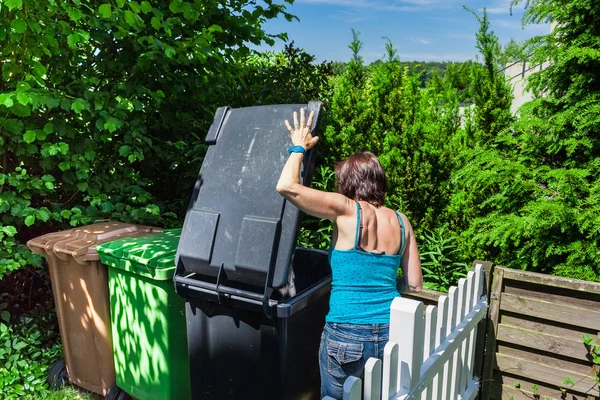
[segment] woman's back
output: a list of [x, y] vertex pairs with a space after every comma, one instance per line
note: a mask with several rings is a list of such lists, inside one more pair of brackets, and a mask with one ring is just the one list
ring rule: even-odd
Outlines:
[[[390, 306], [393, 299], [399, 295], [396, 286], [397, 271], [400, 266], [405, 240], [405, 229], [400, 214], [388, 209], [374, 207], [367, 203], [362, 205], [357, 202], [354, 223], [350, 219], [337, 224], [338, 238], [334, 237], [330, 252], [330, 262], [332, 270], [332, 290], [330, 302], [330, 310], [326, 322], [335, 323], [368, 324], [388, 324]], [[347, 242], [351, 236], [352, 246]], [[390, 213], [394, 218], [389, 218]]]
[[[368, 252], [374, 251], [387, 254], [395, 254], [399, 252], [401, 244], [401, 226], [396, 212], [386, 207], [376, 207], [366, 202], [357, 202], [360, 206], [362, 228], [360, 231], [359, 247]], [[353, 248], [356, 237], [356, 229], [358, 209], [354, 215], [338, 217], [332, 240], [332, 244], [335, 249], [346, 250]], [[406, 219], [402, 222], [406, 225]]]

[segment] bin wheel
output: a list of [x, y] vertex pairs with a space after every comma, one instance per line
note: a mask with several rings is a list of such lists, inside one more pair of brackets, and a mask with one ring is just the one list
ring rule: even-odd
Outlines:
[[108, 388], [105, 398], [103, 399], [108, 400], [131, 400], [131, 398], [127, 393], [117, 386], [113, 385]]
[[62, 359], [57, 361], [50, 365], [48, 372], [48, 383], [50, 387], [54, 389], [58, 389], [69, 384], [69, 377], [66, 368], [65, 360]]

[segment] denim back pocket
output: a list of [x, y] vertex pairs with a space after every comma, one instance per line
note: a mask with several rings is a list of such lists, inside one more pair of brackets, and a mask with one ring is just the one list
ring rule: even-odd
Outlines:
[[353, 343], [348, 343], [327, 339], [326, 343], [328, 358], [328, 370], [330, 374], [338, 378], [342, 378], [359, 373], [362, 368], [362, 363], [358, 362], [362, 359], [363, 351], [363, 344]]

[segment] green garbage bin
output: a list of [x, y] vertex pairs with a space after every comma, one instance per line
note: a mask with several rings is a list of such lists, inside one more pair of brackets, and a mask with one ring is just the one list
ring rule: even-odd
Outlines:
[[109, 290], [114, 359], [117, 385], [131, 396], [141, 400], [190, 399], [189, 369], [184, 299], [175, 293], [172, 279], [175, 269], [175, 257], [182, 229], [173, 229], [148, 237], [118, 240], [98, 246], [97, 250], [101, 261], [109, 267]]

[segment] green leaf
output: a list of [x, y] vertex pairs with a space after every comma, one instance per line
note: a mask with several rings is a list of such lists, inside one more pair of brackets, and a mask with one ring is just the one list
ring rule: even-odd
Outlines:
[[60, 170], [65, 171], [70, 169], [71, 167], [71, 166], [70, 162], [61, 162], [58, 166]]
[[24, 33], [27, 29], [27, 23], [23, 20], [19, 19], [16, 19], [12, 20], [10, 25], [12, 30], [16, 33], [20, 33], [18, 34]]
[[153, 9], [152, 5], [147, 1], [143, 1], [141, 4], [141, 8], [142, 12], [147, 13], [152, 11]]
[[172, 58], [176, 53], [175, 49], [173, 47], [169, 46], [168, 45], [165, 49], [165, 54], [168, 58]]
[[96, 153], [93, 151], [89, 150], [84, 152], [84, 156], [86, 160], [91, 161], [95, 159]]
[[33, 69], [37, 76], [41, 77], [47, 74], [47, 68], [39, 62], [37, 61], [33, 61], [31, 65], [32, 65], [32, 69]]
[[47, 189], [50, 190], [54, 190], [55, 188], [55, 186], [53, 182], [45, 182], [44, 184]]
[[87, 182], [79, 182], [77, 185], [78, 190], [82, 192], [87, 191], [85, 190], [89, 187], [88, 186]]
[[40, 209], [36, 211], [36, 215], [38, 219], [44, 222], [46, 222], [50, 219], [50, 215], [48, 211], [43, 209]]
[[11, 98], [11, 94], [6, 93], [4, 94], [0, 94], [0, 104], [4, 104], [7, 108], [9, 108], [13, 106], [13, 101]]
[[83, 15], [82, 11], [76, 8], [72, 8], [68, 10], [68, 14], [70, 19], [76, 22], [80, 19]]
[[43, 131], [44, 133], [49, 134], [53, 132], [54, 132], [54, 127], [52, 123], [46, 123], [44, 126]]
[[188, 20], [194, 20], [198, 18], [199, 14], [197, 11], [192, 9], [188, 8], [183, 13], [184, 18]]
[[3, 226], [2, 228], [2, 232], [4, 232], [7, 236], [12, 237], [18, 232], [14, 226]]
[[79, 35], [75, 33], [73, 34], [69, 34], [67, 37], [67, 43], [70, 48], [75, 48], [76, 45], [79, 41]]
[[30, 90], [31, 88], [31, 87], [28, 82], [23, 81], [21, 81], [17, 83], [17, 90], [20, 91], [24, 92]]
[[114, 207], [112, 203], [107, 201], [108, 202], [104, 202], [100, 205], [100, 209], [101, 209], [103, 213], [109, 213], [113, 211], [114, 209]]
[[131, 146], [127, 145], [122, 145], [119, 149], [119, 154], [124, 157], [130, 154], [132, 149]]
[[14, 114], [19, 117], [29, 117], [31, 114], [31, 108], [27, 106], [25, 106], [19, 103], [15, 103], [10, 109], [10, 111]]
[[10, 313], [7, 311], [2, 311], [0, 314], [0, 318], [6, 322], [10, 322]]
[[61, 216], [66, 219], [70, 218], [72, 214], [70, 210], [62, 210], [60, 213]]
[[75, 111], [75, 113], [79, 114], [85, 109], [89, 109], [89, 103], [86, 101], [82, 99], [78, 98], [71, 105], [71, 110]]
[[34, 215], [30, 215], [26, 217], [24, 223], [25, 221], [25, 225], [29, 227], [31, 226], [35, 223], [35, 219], [36, 220]]
[[61, 142], [58, 145], [59, 150], [62, 154], [66, 155], [67, 154], [69, 150], [69, 146], [67, 143]]
[[151, 20], [151, 24], [154, 29], [159, 30], [162, 26], [162, 24], [160, 18], [156, 17], [153, 17]]
[[110, 17], [112, 12], [110, 4], [102, 4], [98, 9], [98, 13], [104, 18], [108, 18]]
[[36, 135], [35, 131], [27, 130], [23, 136], [23, 140], [27, 143], [33, 143], [36, 139]]
[[111, 133], [115, 132], [115, 131], [121, 127], [122, 123], [120, 120], [113, 117], [109, 117], [107, 121], [104, 124], [104, 128], [108, 130]]
[[181, 11], [181, 5], [180, 7], [181, 0], [172, 0], [169, 5], [169, 10], [174, 13], [177, 13]]
[[22, 0], [4, 0], [4, 4], [8, 7], [9, 11], [11, 11], [16, 8], [17, 9], [21, 9], [22, 7]]
[[16, 98], [17, 96], [17, 101], [24, 106], [25, 106], [31, 103], [32, 101], [30, 97], [25, 93], [17, 93]]
[[44, 101], [46, 105], [49, 109], [52, 109], [58, 107], [60, 104], [60, 100], [56, 98], [47, 95], [45, 96], [44, 97]]
[[140, 9], [140, 5], [136, 1], [132, 0], [129, 1], [129, 6], [134, 13], [139, 13]]
[[135, 25], [135, 21], [136, 22], [134, 13], [130, 10], [126, 10], [125, 12], [124, 10], [124, 15], [126, 23], [131, 26]]

